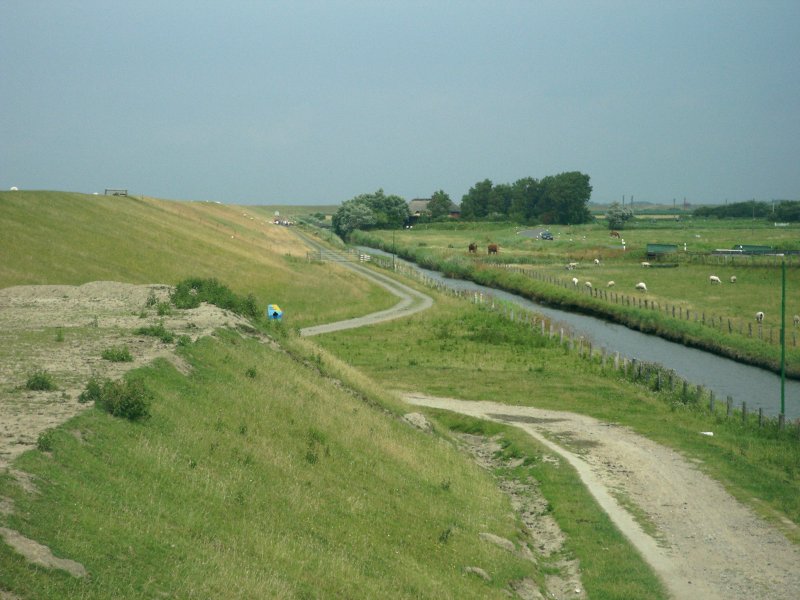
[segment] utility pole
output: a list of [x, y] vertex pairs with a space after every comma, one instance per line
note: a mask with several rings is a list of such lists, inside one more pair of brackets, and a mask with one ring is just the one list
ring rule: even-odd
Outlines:
[[781, 308], [781, 328], [780, 333], [781, 355], [781, 407], [780, 414], [785, 416], [785, 307], [786, 285], [786, 269], [785, 256], [782, 260]]

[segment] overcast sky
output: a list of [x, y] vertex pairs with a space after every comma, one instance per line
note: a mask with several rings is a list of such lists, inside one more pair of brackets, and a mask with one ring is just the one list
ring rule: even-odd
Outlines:
[[443, 189], [457, 203], [473, 184], [487, 178], [497, 184], [577, 170], [591, 176], [593, 202], [627, 199], [660, 202], [719, 202], [749, 199], [800, 199], [800, 0], [512, 1], [218, 1], [1, 0], [0, 9], [0, 188], [47, 189], [102, 193], [109, 186], [158, 197], [254, 204], [333, 204], [379, 188], [410, 200]]

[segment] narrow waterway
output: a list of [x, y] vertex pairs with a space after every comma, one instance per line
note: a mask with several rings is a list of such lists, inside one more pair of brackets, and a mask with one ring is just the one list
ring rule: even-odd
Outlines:
[[[438, 272], [421, 268], [414, 264], [397, 258], [398, 263], [408, 266], [454, 289], [490, 294], [496, 298], [511, 302], [563, 324], [577, 335], [591, 341], [595, 347], [602, 346], [609, 352], [619, 352], [621, 356], [660, 364], [674, 371], [685, 380], [712, 390], [722, 402], [728, 396], [732, 397], [737, 408], [745, 401], [749, 412], [763, 408], [765, 415], [776, 416], [780, 411], [781, 385], [780, 376], [766, 370], [744, 364], [700, 350], [691, 348], [593, 317], [549, 307], [510, 293], [480, 285], [470, 281], [447, 278]], [[800, 381], [786, 379], [785, 384], [785, 412], [787, 420], [800, 418]], [[392, 255], [373, 248], [363, 248], [364, 252], [388, 256]]]

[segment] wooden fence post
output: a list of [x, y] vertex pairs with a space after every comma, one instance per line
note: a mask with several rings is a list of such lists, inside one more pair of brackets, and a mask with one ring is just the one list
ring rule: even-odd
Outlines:
[[726, 403], [727, 404], [726, 409], [726, 417], [730, 417], [732, 413], [732, 410], [733, 400], [731, 396], [727, 396]]

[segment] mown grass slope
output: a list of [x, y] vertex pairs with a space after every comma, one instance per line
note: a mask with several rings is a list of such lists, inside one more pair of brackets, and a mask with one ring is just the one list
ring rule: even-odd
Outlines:
[[80, 284], [101, 279], [134, 283], [174, 283], [187, 277], [216, 277], [241, 294], [253, 293], [266, 310], [267, 303], [277, 303], [284, 309], [287, 324], [303, 326], [356, 316], [393, 305], [397, 300], [379, 287], [370, 285], [346, 269], [306, 261], [306, 249], [287, 228], [270, 224], [253, 209], [206, 202], [174, 202], [147, 198], [102, 196], [57, 192], [0, 192], [0, 223], [3, 233], [0, 237], [0, 287], [34, 284]]

